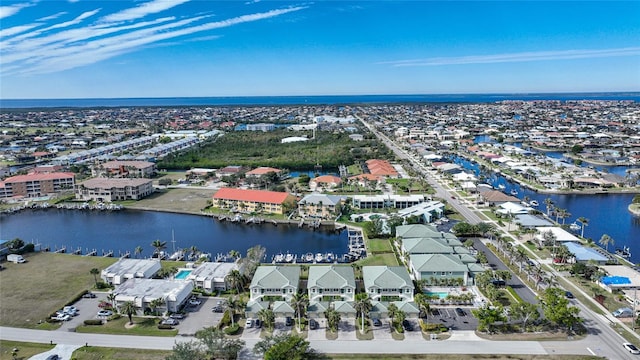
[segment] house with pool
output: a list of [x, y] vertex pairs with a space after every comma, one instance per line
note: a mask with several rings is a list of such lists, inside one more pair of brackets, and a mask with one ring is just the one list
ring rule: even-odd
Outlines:
[[136, 259], [122, 258], [102, 271], [101, 274], [101, 279], [105, 282], [112, 285], [119, 285], [130, 279], [139, 278], [146, 279], [150, 278], [161, 269], [160, 259]]
[[193, 282], [195, 288], [203, 290], [210, 293], [217, 291], [224, 291], [228, 290], [228, 284], [225, 278], [232, 270], [238, 270], [238, 266], [236, 263], [214, 262], [204, 262], [196, 266], [179, 269], [177, 273], [174, 275], [174, 279], [179, 280], [185, 280]]
[[406, 268], [402, 266], [364, 266], [362, 269], [364, 289], [372, 301], [413, 301], [414, 297], [414, 284]]
[[469, 255], [468, 256], [452, 254], [417, 254], [409, 256], [409, 266], [416, 280], [426, 280], [429, 285], [434, 286], [465, 286], [472, 285], [475, 274], [486, 270], [479, 264], [475, 263], [475, 258]]

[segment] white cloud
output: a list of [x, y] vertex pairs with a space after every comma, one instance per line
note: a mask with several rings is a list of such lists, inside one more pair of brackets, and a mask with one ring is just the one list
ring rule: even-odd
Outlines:
[[564, 60], [593, 58], [614, 57], [640, 55], [640, 47], [630, 47], [626, 48], [600, 49], [585, 50], [587, 49], [575, 50], [543, 51], [485, 55], [477, 55], [453, 57], [439, 57], [381, 62], [377, 64], [387, 64], [396, 67], [421, 66], [433, 66], [454, 65], [477, 64], [502, 63], [523, 62], [554, 60]]
[[0, 19], [11, 16], [17, 13], [22, 9], [33, 5], [29, 3], [19, 3], [21, 4], [16, 4], [8, 6], [0, 6]]
[[62, 28], [71, 26], [77, 24], [81, 23], [82, 21], [83, 20], [98, 13], [101, 9], [95, 9], [97, 10], [88, 11], [75, 18], [72, 20], [65, 22], [53, 25], [47, 28], [42, 30], [43, 32], [46, 31], [58, 28]]
[[67, 12], [58, 12], [58, 13], [48, 16], [35, 20], [38, 21], [46, 21], [55, 19], [63, 15], [67, 14]]
[[134, 8], [126, 9], [116, 13], [108, 15], [102, 18], [101, 21], [109, 23], [112, 22], [117, 22], [128, 21], [142, 18], [150, 14], [158, 13], [187, 2], [190, 0], [152, 0], [152, 1], [144, 3]]
[[16, 26], [14, 27], [4, 29], [0, 29], [0, 38], [2, 37], [6, 37], [15, 35], [29, 30], [35, 27], [43, 25], [39, 23], [35, 23], [33, 24]]
[[[244, 15], [224, 20], [196, 25], [191, 24], [202, 20], [210, 16], [202, 16], [176, 21], [172, 18], [165, 18], [156, 20], [172, 21], [163, 25], [146, 27], [155, 21], [144, 22], [145, 26], [141, 28], [143, 23], [112, 27], [94, 26], [67, 30], [48, 36], [14, 44], [7, 42], [9, 51], [0, 59], [0, 63], [13, 65], [17, 63], [21, 65], [20, 69], [3, 67], [0, 71], [5, 74], [9, 73], [32, 74], [57, 72], [94, 63], [126, 53], [138, 50], [151, 44], [164, 45], [157, 43], [179, 37], [201, 32], [274, 17], [306, 8], [304, 7], [293, 7], [259, 13]], [[134, 31], [123, 32], [125, 28], [129, 29], [140, 28]], [[106, 36], [115, 32], [120, 33], [113, 36]]]

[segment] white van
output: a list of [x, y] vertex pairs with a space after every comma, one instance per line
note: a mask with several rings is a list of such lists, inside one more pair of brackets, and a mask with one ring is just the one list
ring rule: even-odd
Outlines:
[[15, 254], [10, 254], [8, 255], [7, 256], [7, 261], [9, 261], [17, 264], [18, 263], [23, 263], [27, 261], [21, 256], [23, 255]]
[[633, 317], [633, 309], [626, 307], [622, 308], [620, 308], [616, 310], [613, 312], [612, 313], [613, 316], [619, 318]]

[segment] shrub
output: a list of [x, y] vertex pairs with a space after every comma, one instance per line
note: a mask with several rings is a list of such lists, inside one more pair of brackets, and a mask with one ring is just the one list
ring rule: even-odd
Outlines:
[[446, 327], [444, 325], [437, 323], [427, 323], [421, 320], [420, 323], [421, 330], [424, 332], [433, 333], [438, 333], [446, 331]]
[[99, 289], [106, 289], [112, 287], [109, 284], [103, 281], [98, 281], [96, 284], [96, 288]]
[[240, 326], [236, 323], [235, 325], [229, 326], [224, 329], [224, 333], [228, 335], [233, 335], [237, 334], [240, 329]]
[[219, 329], [222, 329], [230, 324], [231, 324], [230, 312], [229, 311], [225, 311], [222, 318], [219, 323], [218, 326]]
[[168, 329], [173, 329], [173, 326], [168, 324], [159, 324], [158, 327], [158, 329], [165, 329], [170, 330]]
[[108, 321], [115, 320], [116, 320], [122, 317], [122, 315], [117, 313], [112, 315], [107, 318]]
[[86, 319], [88, 320], [84, 320], [84, 324], [87, 325], [102, 325], [103, 323], [101, 319]]

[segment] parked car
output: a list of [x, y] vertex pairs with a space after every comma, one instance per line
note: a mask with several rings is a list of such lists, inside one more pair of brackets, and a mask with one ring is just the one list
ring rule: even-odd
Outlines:
[[373, 326], [378, 327], [380, 327], [382, 324], [381, 320], [378, 318], [373, 318], [372, 321]]
[[78, 310], [75, 306], [66, 306], [62, 309], [63, 311], [63, 312], [67, 313], [70, 315], [74, 316], [78, 315], [79, 311]]
[[105, 317], [113, 315], [113, 312], [110, 310], [99, 310], [97, 314], [98, 317]]
[[173, 319], [183, 319], [185, 318], [185, 314], [179, 313], [174, 313], [169, 316], [169, 317]]
[[174, 326], [179, 324], [179, 321], [175, 319], [171, 318], [167, 318], [169, 319], [163, 319], [161, 322], [162, 325], [170, 325]]
[[86, 298], [96, 298], [96, 295], [95, 294], [91, 292], [88, 292], [86, 293], [81, 297]]
[[497, 287], [501, 287], [506, 285], [506, 282], [504, 280], [500, 279], [492, 279], [490, 283]]
[[630, 343], [622, 343], [623, 347], [632, 354], [636, 355], [639, 354], [640, 354], [640, 349], [639, 349], [634, 345]]
[[253, 319], [252, 319], [248, 318], [250, 319], [246, 319], [245, 328], [252, 328], [254, 324], [254, 323]]
[[53, 320], [60, 321], [68, 321], [72, 318], [71, 317], [69, 314], [65, 314], [63, 313], [61, 314], [57, 314], [56, 316], [52, 317]]
[[633, 309], [627, 307], [623, 307], [618, 309], [613, 312], [612, 313], [613, 316], [619, 318], [633, 317]]
[[413, 331], [414, 328], [412, 323], [408, 320], [403, 320], [402, 325], [404, 330], [407, 331]]
[[566, 291], [565, 294], [566, 298], [571, 299], [575, 298], [574, 297], [574, 296], [570, 291]]
[[316, 320], [312, 319], [310, 319], [309, 322], [309, 329], [312, 330], [316, 330], [319, 326], [318, 322]]
[[189, 305], [196, 306], [200, 305], [202, 302], [200, 300], [194, 299], [190, 299], [189, 301]]
[[262, 324], [261, 320], [259, 319], [255, 319], [254, 322], [254, 326], [257, 328], [261, 328]]
[[456, 314], [459, 316], [466, 316], [466, 312], [461, 308], [455, 308]]
[[217, 305], [212, 308], [212, 310], [213, 312], [222, 313], [224, 310], [222, 306], [218, 305]]
[[291, 317], [286, 317], [285, 321], [285, 325], [287, 326], [291, 326], [293, 325], [293, 321]]

